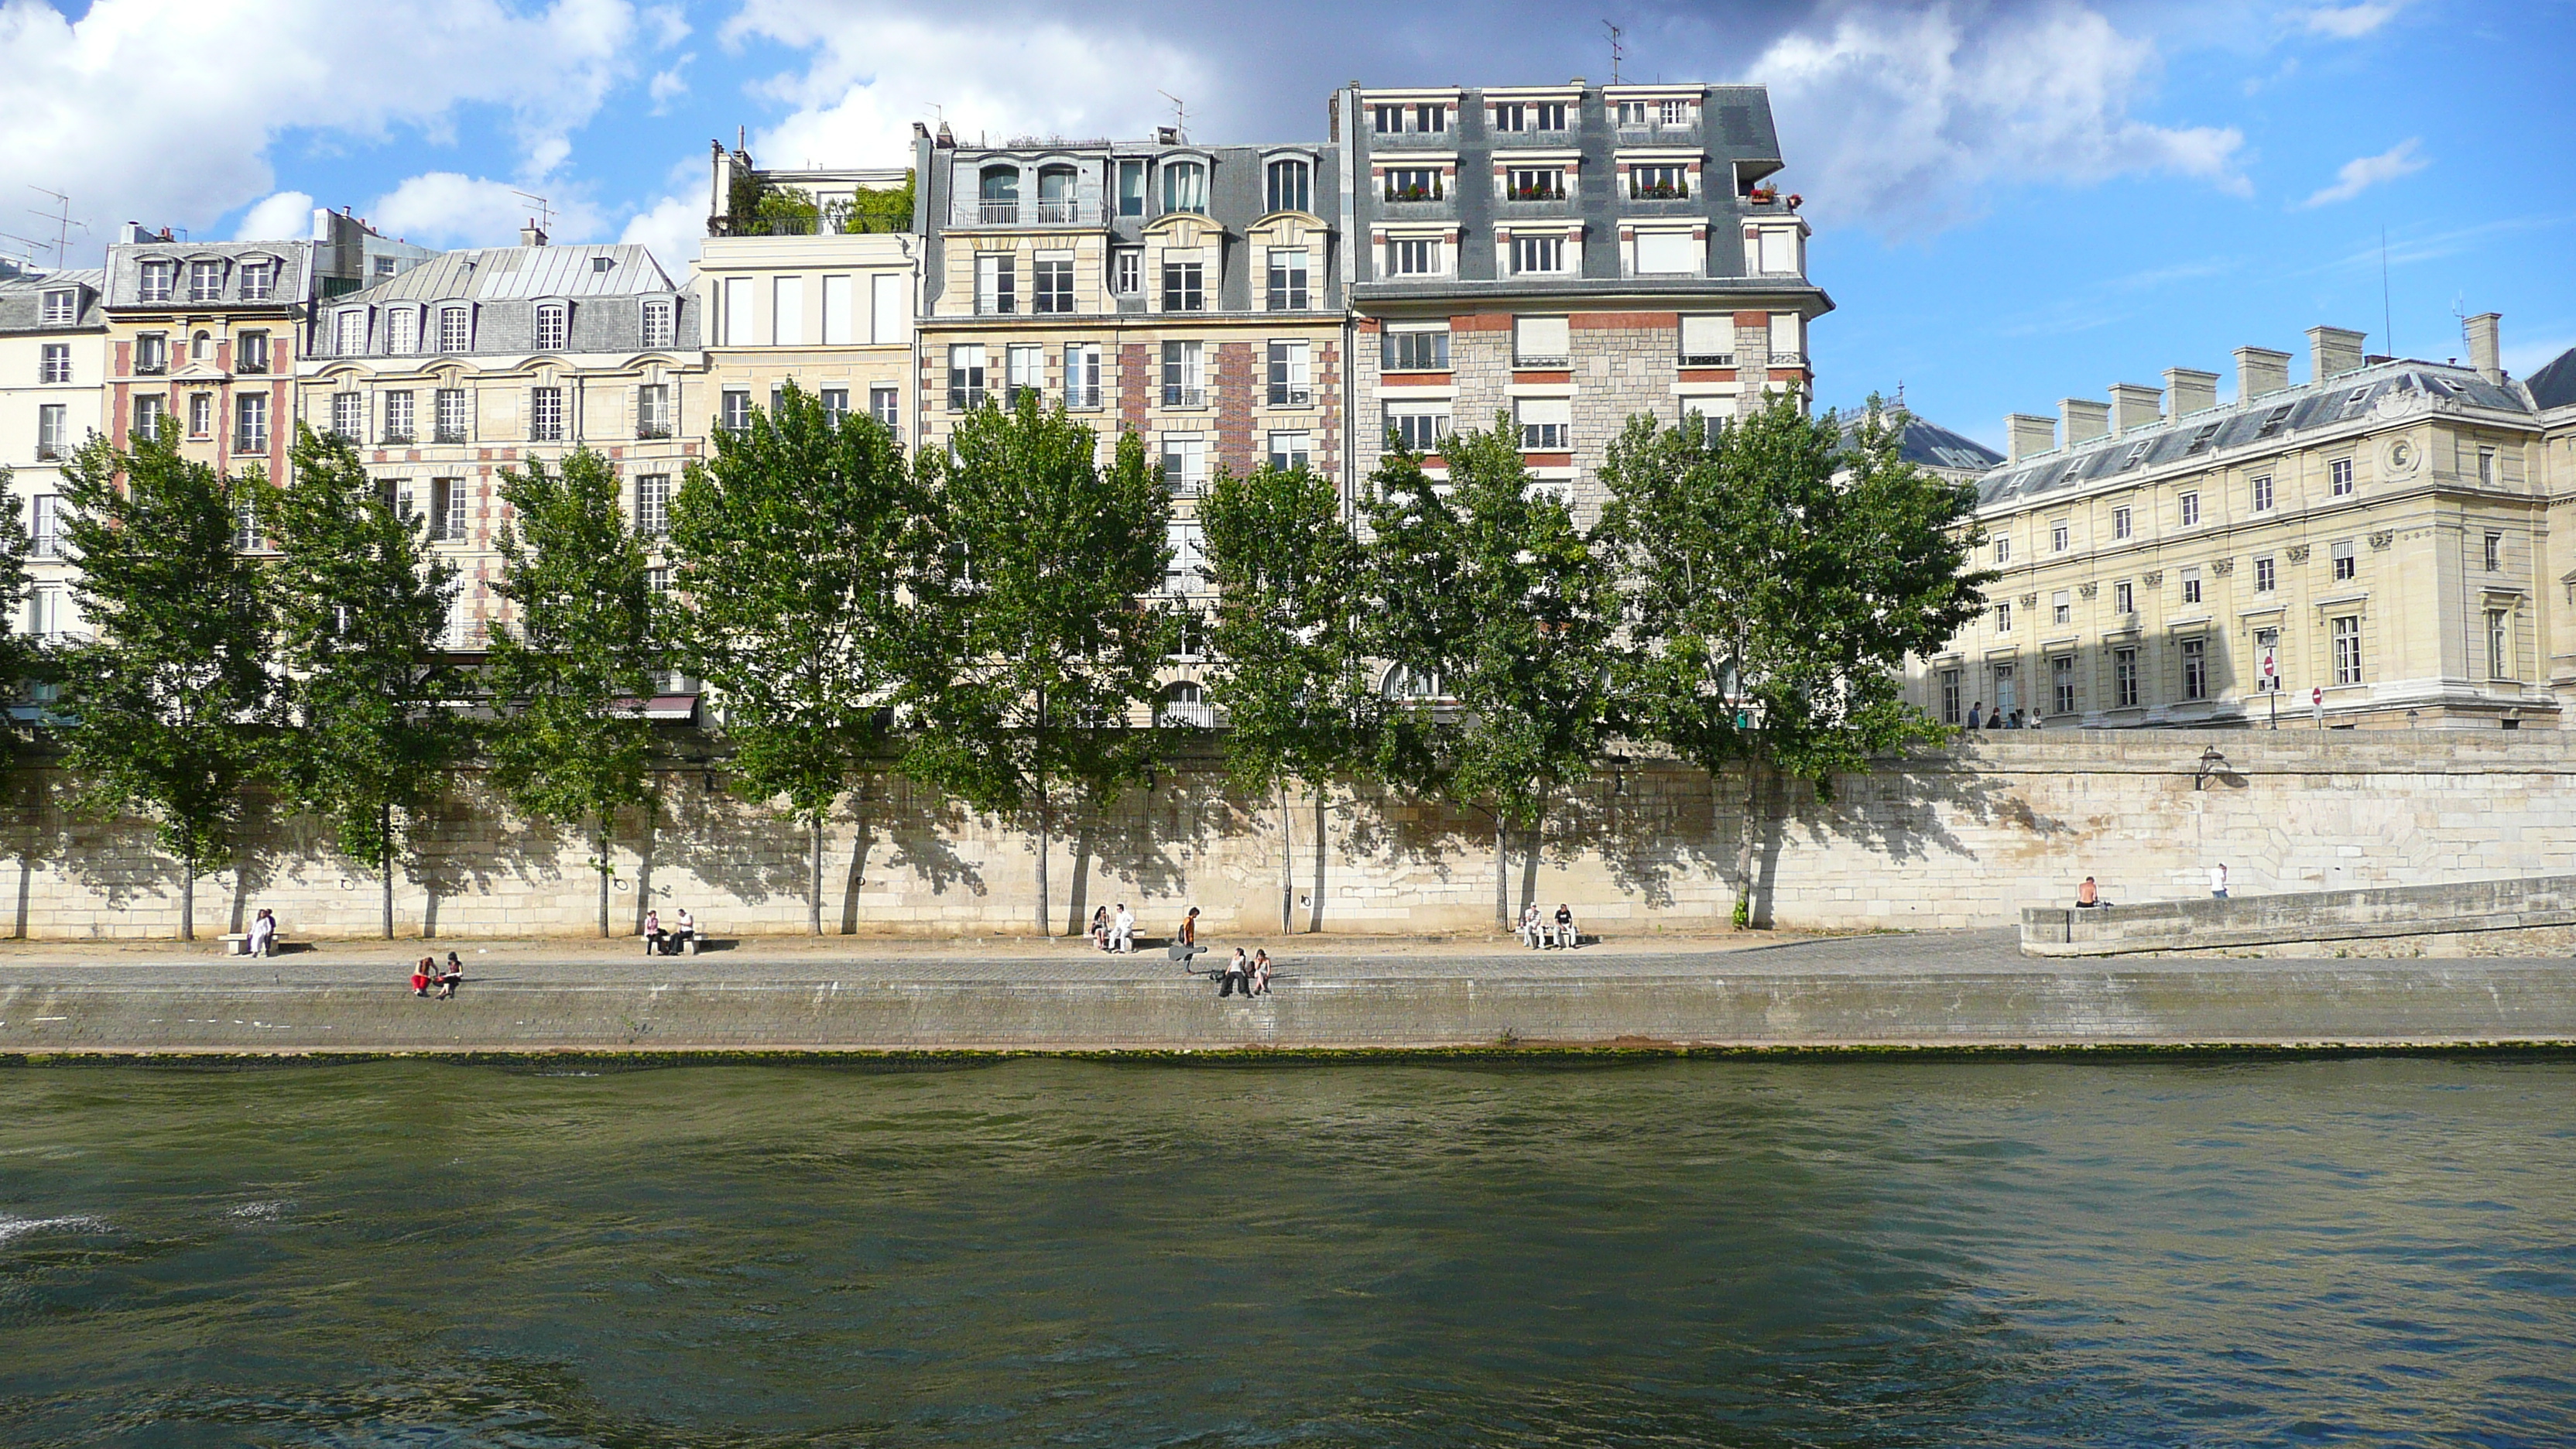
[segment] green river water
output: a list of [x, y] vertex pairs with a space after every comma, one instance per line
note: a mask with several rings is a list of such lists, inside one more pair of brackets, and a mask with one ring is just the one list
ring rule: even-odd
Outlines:
[[2569, 1444], [2576, 1432], [2576, 1061], [2369, 1058], [2277, 1061], [1958, 1062], [1522, 1061], [1206, 1064], [1009, 1061], [951, 1066], [361, 1063], [262, 1067], [63, 1065], [0, 1069], [0, 1444], [159, 1446], [1338, 1445]]

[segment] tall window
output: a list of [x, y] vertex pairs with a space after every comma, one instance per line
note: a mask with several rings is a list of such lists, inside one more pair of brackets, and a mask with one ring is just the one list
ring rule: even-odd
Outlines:
[[176, 263], [165, 261], [146, 261], [142, 266], [140, 281], [140, 300], [147, 303], [166, 302], [171, 299], [175, 275]]
[[41, 322], [45, 325], [68, 325], [77, 319], [77, 292], [67, 289], [46, 292], [43, 296]]
[[564, 434], [564, 399], [561, 387], [537, 387], [530, 390], [530, 439], [536, 441], [562, 441]]
[[2206, 639], [2194, 638], [2180, 641], [2183, 679], [2183, 698], [2188, 701], [2198, 701], [2208, 698]]
[[1961, 697], [1962, 691], [1961, 671], [1955, 668], [1942, 670], [1939, 676], [1939, 682], [1942, 722], [1947, 725], [1957, 726], [1962, 723]]
[[43, 344], [41, 348], [39, 382], [44, 383], [68, 383], [73, 379], [69, 344]]
[[1167, 213], [1204, 213], [1207, 208], [1207, 171], [1204, 164], [1194, 161], [1170, 161], [1162, 165], [1162, 212]]
[[234, 528], [233, 545], [238, 552], [257, 552], [265, 549], [265, 539], [258, 508], [258, 488], [244, 488], [237, 493], [234, 508]]
[[2071, 520], [2061, 518], [2053, 521], [2051, 525], [2051, 544], [2053, 552], [2064, 552], [2070, 547], [2071, 537]]
[[2496, 480], [2496, 469], [2497, 451], [2494, 447], [2483, 446], [2478, 449], [2476, 467], [2477, 479], [2481, 485], [2493, 485]]
[[535, 349], [540, 350], [563, 350], [568, 344], [568, 307], [564, 304], [542, 304], [536, 310]]
[[2334, 676], [2336, 685], [2356, 685], [2362, 683], [2360, 620], [2358, 615], [2337, 616], [2331, 622]]
[[2351, 495], [2354, 490], [2354, 476], [2353, 461], [2348, 458], [2330, 460], [2329, 466], [2330, 496], [2339, 497]]
[[1063, 354], [1065, 407], [1076, 410], [1093, 409], [1101, 407], [1101, 349], [1099, 344], [1067, 344]]
[[2134, 585], [2131, 581], [2123, 580], [2113, 584], [2113, 608], [2115, 613], [2123, 615], [2133, 614], [2135, 610], [2134, 599]]
[[1077, 174], [1073, 168], [1064, 166], [1043, 167], [1038, 174], [1039, 191], [1037, 221], [1042, 225], [1068, 224], [1077, 220]]
[[2486, 532], [2483, 538], [2483, 569], [2491, 572], [2500, 570], [2502, 565], [2503, 535], [2497, 532]]
[[1386, 371], [1447, 371], [1450, 366], [1450, 332], [1445, 328], [1426, 330], [1388, 331], [1382, 338], [1382, 369]]
[[264, 393], [243, 394], [236, 398], [236, 425], [233, 451], [243, 453], [265, 453], [269, 444], [269, 397]]
[[2274, 484], [2271, 475], [2259, 475], [2251, 480], [2251, 506], [2253, 511], [2262, 512], [2271, 510], [2274, 505]]
[[438, 351], [445, 353], [455, 353], [467, 351], [470, 344], [470, 318], [467, 309], [460, 307], [442, 309], [438, 315]]
[[1529, 236], [1516, 234], [1511, 239], [1512, 269], [1516, 275], [1557, 274], [1565, 271], [1565, 239], [1561, 236]]
[[1391, 239], [1387, 245], [1389, 274], [1393, 276], [1435, 276], [1442, 272], [1442, 242], [1436, 239]]
[[976, 258], [976, 312], [985, 315], [1009, 315], [1017, 312], [1015, 256], [1005, 254], [979, 254]]
[[1268, 251], [1268, 309], [1273, 311], [1306, 310], [1310, 304], [1309, 281], [1309, 253], [1303, 250], [1274, 248]]
[[168, 340], [166, 334], [156, 332], [138, 333], [135, 345], [135, 369], [138, 374], [158, 374], [166, 372], [168, 364]]
[[468, 487], [465, 478], [448, 477], [432, 479], [429, 536], [433, 541], [464, 542], [467, 538]]
[[1168, 407], [1198, 407], [1205, 405], [1204, 345], [1197, 341], [1167, 341], [1162, 344], [1162, 403]]
[[1166, 312], [1191, 312], [1205, 310], [1203, 262], [1194, 260], [1166, 260], [1162, 270], [1162, 310]]
[[1267, 347], [1268, 403], [1275, 407], [1304, 407], [1312, 404], [1311, 346], [1307, 340], [1272, 340]]
[[2180, 525], [2187, 527], [2197, 525], [2200, 520], [2200, 498], [2198, 492], [2184, 492], [2179, 499]]
[[1205, 439], [1195, 434], [1165, 434], [1162, 440], [1162, 469], [1167, 487], [1177, 496], [1195, 496], [1203, 490], [1206, 477]]
[[1397, 446], [1411, 452], [1424, 453], [1437, 452], [1440, 440], [1449, 432], [1449, 416], [1447, 411], [1410, 406], [1388, 405], [1384, 415], [1385, 427]]
[[364, 395], [356, 391], [339, 391], [332, 394], [330, 406], [331, 432], [340, 439], [354, 443], [362, 441], [364, 436]]
[[639, 439], [661, 439], [670, 437], [673, 418], [670, 396], [670, 384], [639, 385], [637, 396], [637, 435]]
[[470, 395], [463, 388], [441, 388], [435, 393], [434, 441], [441, 443], [462, 443], [469, 440], [470, 424]]
[[44, 404], [39, 406], [36, 446], [36, 457], [40, 462], [63, 458], [67, 448], [67, 407], [63, 404]]
[[1570, 400], [1565, 398], [1522, 398], [1515, 401], [1514, 410], [1520, 446], [1523, 450], [1562, 451], [1570, 446]]
[[1529, 119], [1529, 107], [1522, 103], [1498, 103], [1491, 107], [1492, 129], [1498, 133], [1516, 134], [1530, 130]]
[[190, 437], [212, 437], [215, 421], [215, 399], [211, 393], [199, 392], [190, 395], [188, 420]]
[[667, 348], [675, 344], [675, 305], [670, 300], [645, 301], [641, 310], [641, 345], [646, 348]]
[[2182, 593], [2182, 601], [2187, 604], [2198, 604], [2202, 602], [2202, 579], [2200, 571], [2197, 567], [2187, 567], [2180, 570], [2180, 585]]
[[2267, 555], [2254, 559], [2254, 588], [2257, 593], [2273, 593], [2277, 584], [2276, 559]]
[[336, 323], [335, 354], [344, 357], [361, 355], [364, 351], [366, 342], [366, 311], [362, 308], [347, 308], [337, 314]]
[[1434, 134], [1445, 132], [1446, 103], [1431, 102], [1417, 104], [1413, 109], [1414, 130], [1421, 133]]
[[1992, 666], [1993, 687], [1996, 701], [1995, 712], [1999, 715], [2009, 715], [2015, 707], [2017, 701], [2016, 684], [2016, 672], [2013, 665], [2006, 663]]
[[2119, 648], [2113, 652], [2113, 665], [2116, 706], [2120, 708], [2135, 708], [2139, 702], [2137, 652], [2136, 648]]
[[900, 420], [899, 388], [889, 385], [872, 385], [869, 392], [870, 416], [890, 430], [899, 430]]
[[2514, 677], [2510, 630], [2510, 612], [2502, 609], [2488, 609], [2486, 613], [2488, 666], [2490, 679], [2507, 680]]
[[2062, 715], [2074, 713], [2076, 706], [2075, 662], [2071, 655], [2058, 655], [2051, 658], [2052, 705], [2054, 713]]
[[252, 301], [270, 299], [273, 287], [274, 267], [273, 263], [263, 262], [246, 262], [241, 269], [241, 299]]
[[660, 537], [668, 532], [671, 481], [667, 474], [639, 476], [636, 482], [635, 521], [637, 534], [647, 537]]
[[1019, 173], [1016, 166], [997, 165], [985, 168], [979, 178], [979, 222], [988, 225], [1016, 225], [1018, 220], [1018, 197]]
[[1397, 134], [1404, 130], [1404, 107], [1393, 104], [1379, 104], [1372, 107], [1372, 130], [1378, 134]]
[[30, 546], [31, 556], [39, 558], [57, 558], [63, 556], [60, 497], [53, 494], [36, 494], [31, 499], [31, 525]]
[[2132, 510], [2124, 506], [2115, 508], [2112, 513], [2113, 535], [2115, 539], [2127, 539], [2132, 537], [2134, 532]]
[[166, 394], [150, 393], [138, 395], [134, 400], [133, 431], [138, 438], [152, 438], [167, 435], [171, 425]]
[[215, 300], [221, 298], [223, 265], [220, 261], [201, 260], [190, 263], [189, 280], [189, 297], [195, 301]]
[[1307, 467], [1310, 463], [1312, 446], [1312, 433], [1305, 431], [1273, 431], [1268, 436], [1268, 462], [1271, 467], [1282, 470]]
[[1567, 108], [1564, 102], [1541, 102], [1532, 107], [1533, 129], [1541, 132], [1554, 131], [1563, 131], [1567, 129]]
[[2339, 582], [2353, 580], [2357, 575], [2357, 558], [2355, 546], [2351, 541], [2342, 541], [2331, 545], [2330, 555], [2332, 570], [2332, 579]]
[[1993, 541], [1993, 558], [1996, 565], [2008, 564], [2011, 557], [2011, 539], [2009, 535], [1999, 535]]
[[1999, 634], [2012, 632], [2012, 605], [2008, 602], [1998, 602], [1995, 606], [1995, 631]]
[[1685, 128], [1693, 124], [1693, 107], [1691, 101], [1680, 99], [1667, 99], [1658, 103], [1657, 125], [1663, 129]]
[[1141, 249], [1121, 248], [1112, 251], [1110, 261], [1110, 289], [1116, 295], [1135, 295], [1141, 291]]
[[415, 440], [414, 393], [408, 390], [383, 393], [382, 409], [383, 433], [382, 441], [388, 444], [409, 444]]
[[1044, 387], [1044, 347], [1032, 344], [1013, 344], [1006, 349], [1006, 406], [1016, 407], [1024, 394], [1034, 398], [1042, 396]]
[[265, 331], [245, 331], [238, 336], [235, 363], [236, 371], [244, 373], [269, 373], [271, 359], [270, 334]]
[[1312, 212], [1311, 167], [1305, 160], [1282, 159], [1270, 162], [1266, 169], [1266, 211], [1271, 212], [1291, 211]]
[[716, 425], [719, 431], [739, 436], [746, 434], [750, 426], [753, 406], [750, 391], [742, 388], [726, 388], [720, 394], [718, 415]]
[[1120, 216], [1139, 217], [1145, 215], [1147, 194], [1146, 173], [1147, 163], [1140, 159], [1122, 159], [1117, 164], [1117, 211]]
[[2067, 590], [2058, 590], [2053, 592], [2051, 600], [2052, 610], [2052, 623], [2059, 625], [2071, 624], [2071, 592]]
[[837, 428], [848, 417], [850, 410], [850, 393], [846, 387], [825, 387], [818, 390], [818, 399], [827, 427]]
[[1071, 258], [1041, 258], [1034, 263], [1034, 311], [1039, 314], [1071, 314], [1074, 310], [1074, 264]]
[[419, 351], [419, 314], [415, 310], [404, 308], [390, 311], [387, 316], [387, 352], [394, 355], [413, 355]]
[[972, 344], [954, 344], [949, 347], [948, 376], [949, 406], [951, 410], [964, 411], [981, 405], [986, 398], [986, 360], [984, 347]]
[[1390, 168], [1385, 174], [1385, 200], [1392, 202], [1416, 202], [1442, 200], [1445, 194], [1443, 170], [1435, 167]]

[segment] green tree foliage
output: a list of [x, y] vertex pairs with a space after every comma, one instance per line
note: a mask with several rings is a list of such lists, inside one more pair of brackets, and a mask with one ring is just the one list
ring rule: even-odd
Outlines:
[[438, 793], [463, 743], [457, 719], [445, 706], [457, 683], [440, 649], [458, 571], [423, 548], [423, 520], [398, 515], [349, 443], [299, 425], [293, 452], [293, 483], [274, 496], [269, 518], [271, 541], [283, 556], [268, 577], [291, 724], [274, 741], [279, 778], [296, 805], [332, 821], [341, 852], [380, 870], [384, 935], [394, 936], [394, 871], [413, 815]]
[[908, 169], [903, 184], [893, 188], [854, 187], [852, 198], [830, 202], [825, 207], [826, 217], [837, 230], [846, 233], [899, 233], [911, 230], [914, 217], [914, 173]]
[[31, 741], [30, 732], [8, 707], [19, 702], [23, 687], [39, 681], [45, 670], [45, 643], [14, 628], [28, 597], [30, 538], [11, 485], [11, 471], [0, 466], [0, 768], [5, 768], [20, 757]]
[[925, 458], [930, 485], [918, 599], [926, 647], [906, 697], [917, 725], [903, 769], [983, 812], [1021, 821], [1037, 834], [1037, 924], [1051, 934], [1047, 854], [1070, 804], [1104, 805], [1143, 773], [1153, 758], [1154, 729], [1132, 722], [1137, 706], [1150, 704], [1171, 633], [1170, 617], [1138, 602], [1160, 586], [1168, 558], [1166, 493], [1133, 433], [1120, 437], [1111, 465], [1100, 467], [1094, 430], [1025, 396], [1011, 413], [987, 406], [961, 419], [951, 438], [951, 459]]
[[268, 668], [269, 615], [257, 563], [235, 548], [236, 511], [271, 492], [261, 473], [227, 479], [208, 465], [186, 460], [168, 438], [144, 438], [128, 453], [94, 436], [63, 468], [66, 539], [81, 565], [75, 592], [93, 638], [69, 650], [64, 663], [64, 744], [85, 805], [100, 813], [131, 809], [153, 820], [161, 843], [184, 867], [181, 939], [193, 939], [193, 895], [197, 875], [231, 860], [244, 785], [256, 774], [264, 730], [272, 723], [277, 685]]
[[1900, 459], [1903, 415], [1872, 405], [1847, 449], [1836, 417], [1809, 418], [1786, 398], [1704, 434], [1694, 418], [1670, 429], [1634, 418], [1610, 448], [1601, 476], [1613, 495], [1603, 523], [1631, 580], [1623, 695], [1635, 727], [1714, 774], [1741, 763], [1747, 790], [1736, 863], [1738, 923], [1752, 923], [1752, 864], [1762, 772], [1771, 770], [1830, 791], [1833, 776], [1864, 769], [1870, 755], [1941, 737], [1942, 730], [1902, 700], [1902, 659], [1935, 648], [1978, 612], [1990, 574], [1967, 571], [1973, 488], [1950, 484]]
[[[1331, 481], [1302, 466], [1283, 470], [1265, 466], [1241, 477], [1221, 472], [1198, 507], [1210, 577], [1218, 588], [1207, 689], [1231, 717], [1223, 748], [1235, 788], [1258, 799], [1280, 790], [1293, 778], [1318, 796], [1331, 779], [1367, 764], [1378, 695], [1371, 689], [1357, 625], [1363, 558]], [[1282, 927], [1288, 929], [1294, 893], [1293, 878], [1283, 878]], [[1289, 814], [1282, 798], [1283, 860], [1290, 859]]]
[[623, 519], [618, 474], [608, 459], [585, 447], [565, 458], [555, 472], [532, 458], [524, 470], [503, 469], [499, 492], [514, 514], [498, 538], [504, 566], [497, 590], [515, 606], [515, 620], [491, 634], [488, 673], [497, 715], [491, 747], [495, 780], [522, 810], [565, 824], [587, 826], [595, 843], [594, 867], [600, 875], [600, 934], [609, 935], [610, 851], [618, 809], [649, 804], [649, 728], [637, 703], [651, 693], [652, 610], [645, 549]]
[[673, 592], [666, 598], [671, 637], [690, 672], [702, 678], [720, 705], [737, 787], [752, 799], [784, 801], [791, 815], [809, 825], [812, 861], [811, 926], [822, 933], [823, 824], [834, 801], [887, 753], [890, 702], [913, 658], [908, 561], [920, 555], [920, 494], [890, 431], [864, 414], [832, 418], [815, 398], [790, 383], [773, 414], [755, 411], [746, 433], [716, 435], [713, 460], [689, 469], [672, 514]]
[[1387, 773], [1438, 789], [1491, 817], [1496, 830], [1498, 919], [1509, 925], [1508, 840], [1514, 829], [1528, 834], [1532, 851], [1549, 809], [1570, 785], [1588, 776], [1606, 738], [1608, 680], [1619, 611], [1617, 580], [1562, 498], [1534, 487], [1508, 417], [1498, 415], [1493, 429], [1456, 434], [1441, 445], [1451, 488], [1445, 496], [1424, 476], [1418, 456], [1391, 452], [1374, 479], [1379, 497], [1370, 510], [1369, 607], [1375, 653], [1422, 679], [1436, 678], [1455, 711], [1413, 707], [1406, 730], [1389, 731], [1380, 758]]

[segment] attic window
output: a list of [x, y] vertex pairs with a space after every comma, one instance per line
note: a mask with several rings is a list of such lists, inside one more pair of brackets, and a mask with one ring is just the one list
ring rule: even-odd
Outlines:
[[2213, 441], [2222, 424], [2214, 422], [2199, 427], [2186, 450], [2186, 456], [2206, 449]]
[[2372, 390], [2368, 386], [2352, 390], [2345, 400], [2342, 409], [2342, 415], [2347, 418], [2358, 412]]
[[604, 274], [610, 271], [613, 265], [613, 258], [605, 255], [595, 255], [591, 260], [594, 273]]
[[2284, 404], [2276, 407], [2269, 412], [2258, 431], [2258, 437], [2269, 436], [2276, 432], [2287, 419], [2293, 410], [2293, 405]]
[[2083, 465], [2081, 461], [2069, 463], [2056, 482], [2061, 486], [2071, 483], [2075, 480]]
[[2135, 443], [2120, 466], [2122, 470], [2137, 466], [2144, 458], [2155, 440], [2151, 438]]

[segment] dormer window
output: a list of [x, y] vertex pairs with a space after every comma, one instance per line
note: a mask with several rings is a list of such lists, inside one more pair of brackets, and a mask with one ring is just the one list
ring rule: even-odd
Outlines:
[[1444, 132], [1446, 107], [1442, 102], [1418, 103], [1414, 108], [1414, 129], [1419, 133], [1432, 134]]
[[176, 262], [165, 260], [143, 262], [140, 277], [140, 300], [147, 303], [166, 302], [171, 299], [176, 270]]
[[351, 308], [338, 313], [335, 353], [343, 357], [360, 355], [364, 350], [366, 338], [366, 314], [363, 309]]
[[1077, 220], [1077, 172], [1073, 167], [1060, 165], [1041, 168], [1038, 174], [1038, 223], [1043, 224], [1070, 224]]
[[470, 317], [467, 309], [460, 307], [441, 309], [438, 315], [437, 348], [441, 353], [461, 353], [470, 349]]
[[1162, 209], [1164, 213], [1205, 213], [1207, 209], [1207, 168], [1203, 163], [1192, 161], [1172, 161], [1162, 165]]
[[241, 296], [243, 300], [269, 300], [272, 294], [275, 270], [273, 262], [245, 262], [241, 272]]
[[1669, 129], [1686, 128], [1694, 124], [1695, 119], [1693, 103], [1685, 99], [1667, 99], [1658, 104], [1657, 123], [1660, 128]]
[[2265, 437], [2274, 434], [2288, 418], [2293, 410], [2293, 405], [2280, 405], [2272, 409], [2266, 416], [2257, 433], [2257, 437]]
[[674, 345], [674, 303], [664, 300], [644, 302], [642, 309], [642, 345], [646, 348], [667, 348]]
[[419, 351], [420, 329], [420, 315], [415, 309], [402, 308], [388, 312], [386, 350], [391, 355], [413, 355]]
[[1565, 174], [1561, 165], [1533, 168], [1512, 168], [1507, 172], [1508, 199], [1526, 201], [1561, 201], [1565, 199]]
[[67, 289], [46, 292], [43, 297], [42, 308], [42, 324], [47, 325], [68, 325], [77, 319], [77, 292]]
[[537, 350], [564, 350], [568, 343], [568, 305], [563, 303], [545, 303], [537, 307], [534, 344]]
[[1304, 160], [1284, 159], [1269, 162], [1266, 173], [1266, 211], [1275, 213], [1285, 211], [1312, 212], [1311, 167]]
[[219, 299], [221, 292], [223, 267], [220, 261], [201, 260], [190, 263], [189, 300], [199, 301]]
[[979, 223], [991, 225], [1014, 225], [1018, 219], [1019, 173], [1016, 166], [988, 166], [981, 172], [978, 185]]
[[1643, 128], [1650, 124], [1650, 104], [1644, 101], [1626, 100], [1616, 103], [1615, 125], [1625, 128]]

